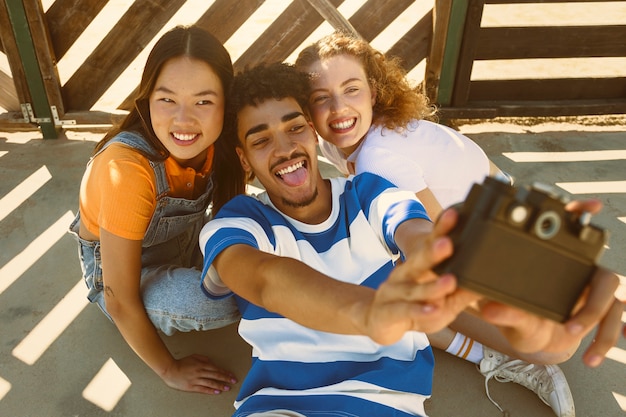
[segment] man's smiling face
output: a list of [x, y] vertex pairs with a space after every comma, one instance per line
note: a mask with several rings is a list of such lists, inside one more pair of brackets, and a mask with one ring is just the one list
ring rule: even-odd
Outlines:
[[313, 128], [304, 115], [302, 110], [295, 99], [288, 97], [280, 100], [269, 99], [256, 106], [246, 106], [238, 112], [237, 133], [240, 145], [237, 151], [243, 167], [247, 172], [253, 172], [264, 187], [275, 206], [286, 214], [298, 219], [298, 216], [293, 214], [315, 202], [322, 182], [317, 163], [317, 137]]

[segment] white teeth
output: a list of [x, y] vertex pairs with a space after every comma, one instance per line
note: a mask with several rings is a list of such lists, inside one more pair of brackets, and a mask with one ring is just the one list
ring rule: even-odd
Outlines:
[[197, 136], [196, 134], [192, 134], [176, 133], [173, 132], [172, 135], [178, 140], [184, 141], [188, 141], [193, 139]]
[[330, 127], [334, 129], [346, 129], [352, 127], [355, 123], [355, 119], [351, 119], [347, 121], [343, 121], [338, 123], [330, 124]]
[[300, 162], [285, 168], [277, 172], [277, 175], [281, 175], [280, 176], [293, 172], [298, 169], [304, 166], [304, 162], [302, 161]]

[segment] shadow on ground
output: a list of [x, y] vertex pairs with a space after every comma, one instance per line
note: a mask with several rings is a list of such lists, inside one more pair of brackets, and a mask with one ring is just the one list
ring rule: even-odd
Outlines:
[[[214, 396], [184, 393], [167, 388], [130, 350], [113, 325], [105, 319], [95, 306], [87, 305], [73, 238], [65, 232], [77, 208], [77, 193], [84, 166], [100, 134], [72, 132], [72, 139], [42, 140], [37, 132], [23, 133], [0, 133], [0, 235], [2, 239], [0, 264], [0, 416], [23, 416], [229, 416], [236, 392]], [[607, 208], [595, 221], [612, 231], [611, 244], [601, 263], [626, 276], [626, 162], [626, 132], [555, 132], [519, 133], [494, 132], [470, 134], [498, 165], [523, 182], [538, 180], [566, 189], [574, 183], [591, 183], [589, 192], [580, 193], [580, 197], [594, 196], [603, 200]], [[576, 401], [577, 415], [585, 417], [626, 416], [626, 340], [622, 339], [604, 364], [597, 370], [585, 369], [580, 360], [580, 352], [563, 366]], [[502, 415], [486, 398], [483, 378], [472, 365], [436, 351], [436, 367], [433, 398], [426, 403], [430, 417], [489, 417]], [[243, 379], [250, 362], [250, 349], [237, 337], [235, 325], [223, 329], [202, 333], [179, 334], [165, 339], [174, 353], [180, 356], [194, 352], [208, 355]], [[491, 396], [515, 417], [546, 417], [554, 415], [534, 394], [517, 385], [491, 382]], [[568, 162], [545, 162], [540, 155], [567, 154], [574, 151], [582, 152], [577, 160]], [[612, 160], [586, 160], [584, 152], [617, 150]], [[530, 152], [531, 162], [516, 161], [516, 156]], [[622, 188], [609, 191], [594, 183]], [[331, 167], [323, 166], [326, 176], [335, 173]]]

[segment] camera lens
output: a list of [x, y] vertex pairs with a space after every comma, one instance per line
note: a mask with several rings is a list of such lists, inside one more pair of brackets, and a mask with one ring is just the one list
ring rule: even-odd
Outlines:
[[555, 236], [558, 232], [560, 228], [561, 222], [561, 218], [556, 212], [552, 211], [546, 211], [541, 214], [536, 220], [534, 230], [536, 235], [540, 238], [545, 240], [550, 239]]

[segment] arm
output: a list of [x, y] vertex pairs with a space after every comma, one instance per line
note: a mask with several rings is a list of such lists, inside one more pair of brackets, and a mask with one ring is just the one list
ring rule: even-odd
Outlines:
[[178, 360], [171, 355], [145, 311], [140, 292], [141, 260], [142, 241], [123, 239], [101, 228], [101, 248], [103, 268], [104, 292], [106, 308], [125, 340], [140, 358], [163, 379], [168, 386], [181, 390], [214, 394], [229, 389], [228, 383], [233, 382], [233, 376], [214, 366], [207, 358], [200, 355], [194, 355]]
[[280, 314], [312, 329], [335, 333], [365, 335], [382, 344], [391, 344], [398, 340], [409, 330], [425, 331], [431, 328], [441, 329], [477, 297], [469, 292], [457, 290], [453, 277], [438, 279], [430, 270], [431, 266], [449, 254], [451, 245], [448, 239], [428, 241], [422, 237], [433, 227], [429, 221], [419, 219], [405, 221], [399, 228], [413, 231], [421, 236], [421, 246], [414, 246], [419, 255], [394, 269], [387, 280], [376, 290], [335, 280], [294, 259], [272, 255], [243, 244], [235, 244], [224, 249], [215, 259], [213, 264], [224, 283], [234, 292], [253, 303]]
[[434, 220], [437, 219], [443, 210], [441, 205], [432, 192], [429, 188], [425, 188], [420, 191], [416, 193], [416, 197], [421, 201], [425, 208], [429, 217]]
[[216, 257], [213, 263], [222, 280], [231, 290], [247, 300], [272, 312], [278, 313], [312, 329], [343, 334], [362, 334], [361, 327], [351, 313], [351, 306], [360, 303], [370, 303], [374, 297], [374, 289], [338, 281], [325, 275], [295, 259], [273, 255], [244, 244], [236, 244], [225, 249]]

